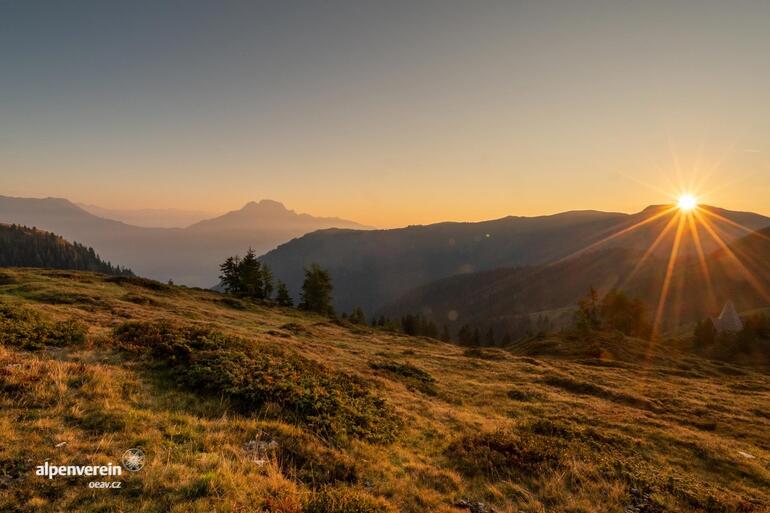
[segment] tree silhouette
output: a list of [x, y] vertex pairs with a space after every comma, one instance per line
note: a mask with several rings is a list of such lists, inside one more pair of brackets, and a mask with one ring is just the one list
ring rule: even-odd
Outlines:
[[280, 306], [289, 307], [293, 306], [293, 300], [290, 295], [287, 287], [284, 282], [279, 280], [276, 287], [276, 295], [275, 302]]
[[0, 224], [0, 267], [39, 267], [91, 271], [114, 275], [134, 275], [129, 269], [115, 266], [101, 259], [92, 248], [80, 244], [67, 242], [63, 238], [52, 233], [14, 224], [10, 225]]
[[253, 249], [249, 248], [245, 256], [241, 259], [237, 256], [228, 257], [220, 266], [220, 279], [226, 292], [242, 297], [260, 300], [270, 299], [273, 290], [271, 270], [258, 260]]
[[305, 269], [305, 276], [302, 288], [300, 308], [304, 310], [311, 311], [325, 315], [333, 314], [332, 299], [331, 295], [333, 288], [330, 273], [314, 263]]

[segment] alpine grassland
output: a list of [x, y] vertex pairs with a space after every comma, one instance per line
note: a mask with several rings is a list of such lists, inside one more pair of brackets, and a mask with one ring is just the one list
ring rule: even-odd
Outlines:
[[[293, 513], [490, 512], [567, 513], [650, 512], [759, 513], [770, 509], [770, 376], [766, 367], [704, 358], [676, 339], [663, 337], [654, 342], [609, 331], [576, 338], [558, 334], [537, 337], [506, 348], [470, 349], [429, 338], [410, 336], [301, 310], [133, 277], [19, 268], [0, 273], [0, 512], [254, 512]], [[129, 448], [140, 448], [146, 457], [143, 469], [122, 472], [120, 489], [90, 489], [88, 477], [70, 476], [51, 479], [34, 474], [38, 465], [114, 465]]]

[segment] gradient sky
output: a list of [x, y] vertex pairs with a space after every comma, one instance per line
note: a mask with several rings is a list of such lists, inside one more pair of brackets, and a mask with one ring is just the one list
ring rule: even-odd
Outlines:
[[53, 196], [115, 208], [167, 207], [225, 211], [251, 200], [271, 197], [294, 209], [318, 215], [340, 216], [383, 227], [448, 220], [473, 220], [581, 209], [636, 211], [651, 203], [665, 203], [685, 176], [709, 177], [705, 200], [726, 208], [770, 212], [770, 2], [674, 1], [455, 2], [450, 0], [397, 2], [70, 1], [0, 0], [0, 195]]

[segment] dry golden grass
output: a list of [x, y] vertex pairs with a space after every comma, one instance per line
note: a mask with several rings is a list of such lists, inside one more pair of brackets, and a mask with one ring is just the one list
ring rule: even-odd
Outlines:
[[[0, 511], [243, 512], [462, 512], [481, 507], [499, 512], [639, 512], [689, 511], [722, 512], [767, 511], [770, 504], [770, 380], [767, 371], [708, 361], [664, 347], [650, 348], [642, 341], [616, 339], [594, 341], [607, 346], [607, 359], [582, 360], [561, 350], [562, 357], [516, 355], [503, 351], [473, 351], [434, 341], [341, 324], [294, 310], [235, 303], [214, 292], [141, 283], [117, 282], [89, 273], [3, 269], [0, 302], [32, 309], [51, 321], [77, 320], [88, 327], [86, 343], [31, 351], [0, 345]], [[203, 394], [175, 382], [174, 374], [145, 359], [117, 350], [112, 330], [128, 320], [207, 326], [261, 347], [274, 347], [315, 360], [328, 369], [359, 376], [384, 398], [402, 423], [393, 443], [369, 443], [355, 438], [339, 444], [318, 437], [301, 423], [291, 424], [279, 405], [269, 404], [250, 410], [235, 407], [226, 395]], [[34, 467], [48, 460], [53, 464], [118, 463], [124, 450], [140, 446], [148, 456], [144, 470], [123, 474], [123, 490], [89, 490], [87, 478], [48, 479], [34, 475]], [[279, 443], [264, 465], [256, 464], [247, 446], [249, 441], [268, 438]], [[555, 338], [548, 344], [567, 345], [577, 343]]]

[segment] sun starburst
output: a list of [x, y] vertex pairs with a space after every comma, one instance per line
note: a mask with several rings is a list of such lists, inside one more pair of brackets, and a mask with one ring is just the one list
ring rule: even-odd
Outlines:
[[698, 203], [696, 198], [691, 194], [684, 194], [679, 197], [677, 202], [677, 206], [681, 211], [685, 212], [689, 212], [693, 210], [697, 207]]

